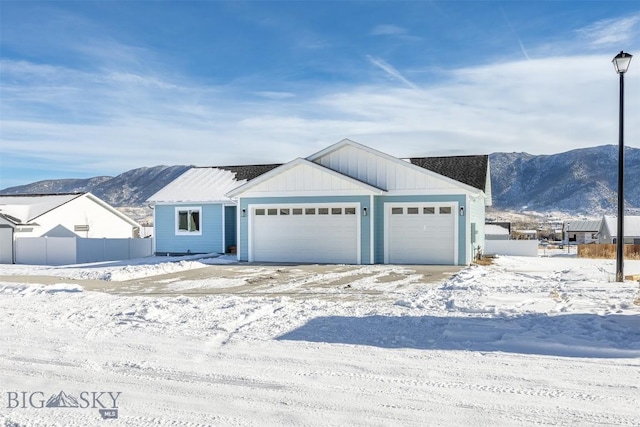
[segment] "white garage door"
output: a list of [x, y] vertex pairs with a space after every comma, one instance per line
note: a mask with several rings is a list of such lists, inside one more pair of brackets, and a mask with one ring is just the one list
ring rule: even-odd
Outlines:
[[358, 205], [313, 205], [256, 207], [251, 209], [251, 226], [250, 261], [328, 263], [344, 263], [355, 264], [359, 263], [358, 250]]
[[387, 206], [386, 210], [388, 230], [387, 247], [387, 262], [394, 264], [423, 264], [446, 265], [455, 264], [455, 237], [456, 211], [454, 205], [407, 204], [404, 205], [395, 204]]

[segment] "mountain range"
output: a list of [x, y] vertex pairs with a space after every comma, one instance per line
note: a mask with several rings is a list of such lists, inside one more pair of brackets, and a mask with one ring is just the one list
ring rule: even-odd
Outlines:
[[[578, 149], [554, 155], [533, 155], [526, 153], [494, 153], [490, 155], [493, 204], [495, 209], [515, 211], [558, 212], [588, 215], [614, 214], [617, 210], [617, 191], [618, 147], [613, 145]], [[82, 192], [90, 192], [112, 205], [119, 207], [143, 207], [148, 198], [191, 167], [185, 165], [136, 168], [114, 177], [100, 176], [87, 179], [69, 179], [47, 180], [0, 190], [0, 194], [36, 194]], [[625, 206], [628, 211], [640, 211], [640, 148], [625, 147]]]

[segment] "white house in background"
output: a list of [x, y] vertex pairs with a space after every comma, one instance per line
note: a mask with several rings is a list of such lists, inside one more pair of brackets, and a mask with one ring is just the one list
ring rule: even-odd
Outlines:
[[[598, 243], [609, 244], [617, 243], [617, 217], [609, 216], [604, 216], [602, 220], [598, 235]], [[624, 216], [624, 244], [640, 244], [640, 216]]]
[[505, 225], [493, 223], [485, 223], [485, 240], [509, 240], [510, 236], [509, 228], [505, 223]]
[[571, 244], [586, 244], [598, 242], [598, 234], [601, 228], [602, 220], [569, 220], [564, 222], [563, 227], [563, 242]]
[[14, 245], [14, 239], [30, 237], [74, 237], [97, 238], [128, 238], [139, 237], [140, 225], [105, 202], [90, 193], [66, 193], [62, 194], [44, 194], [0, 195], [0, 263], [13, 263]]

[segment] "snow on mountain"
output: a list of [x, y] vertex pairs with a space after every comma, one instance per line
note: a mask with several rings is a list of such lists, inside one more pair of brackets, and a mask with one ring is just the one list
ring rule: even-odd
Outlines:
[[[493, 204], [496, 209], [514, 211], [560, 212], [598, 216], [604, 214], [614, 214], [617, 210], [617, 189], [618, 147], [613, 145], [579, 149], [552, 155], [533, 155], [525, 153], [495, 153], [490, 155], [492, 182]], [[142, 207], [149, 197], [187, 170], [191, 166], [157, 166], [133, 169], [115, 177], [101, 176], [82, 180], [78, 179], [50, 180], [0, 190], [0, 194], [73, 192], [89, 191], [114, 206], [121, 207]], [[630, 211], [640, 210], [640, 149], [626, 146], [625, 157], [625, 194], [626, 208]]]
[[[596, 215], [617, 212], [617, 193], [618, 147], [611, 145], [574, 150], [560, 154], [536, 156], [525, 153], [495, 153], [490, 156], [492, 180], [493, 203], [496, 208], [509, 210], [556, 211]], [[640, 208], [640, 148], [625, 147], [625, 196], [626, 208], [632, 210]]]
[[190, 168], [191, 166], [177, 165], [179, 166], [166, 166], [144, 167], [131, 170], [114, 177], [103, 176], [86, 179], [73, 179], [47, 180], [25, 185], [7, 188], [0, 190], [0, 194], [38, 194], [84, 192], [90, 192], [113, 206], [129, 206], [136, 207], [143, 206], [149, 197]]

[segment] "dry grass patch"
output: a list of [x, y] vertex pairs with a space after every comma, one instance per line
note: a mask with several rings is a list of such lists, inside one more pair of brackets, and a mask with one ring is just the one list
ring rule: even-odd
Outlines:
[[475, 260], [474, 263], [474, 264], [478, 265], [487, 266], [492, 264], [495, 257], [493, 256], [484, 256], [480, 258]]

